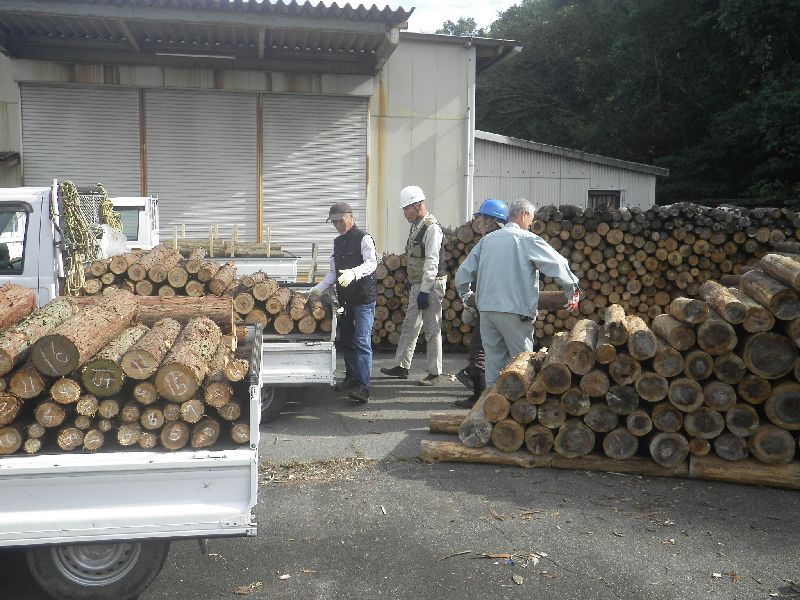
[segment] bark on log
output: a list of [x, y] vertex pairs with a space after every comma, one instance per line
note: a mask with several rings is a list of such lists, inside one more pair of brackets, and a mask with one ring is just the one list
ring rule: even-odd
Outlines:
[[668, 313], [675, 318], [683, 322], [691, 324], [700, 324], [704, 322], [708, 315], [708, 307], [706, 303], [700, 300], [692, 298], [680, 297], [672, 300], [668, 307]]
[[536, 456], [528, 452], [519, 451], [511, 453], [501, 451], [492, 447], [480, 447], [476, 448], [466, 447], [458, 443], [428, 440], [421, 440], [420, 459], [426, 462], [462, 462], [517, 466], [528, 468], [535, 467], [549, 467], [552, 459], [550, 455]]
[[560, 428], [554, 440], [553, 447], [557, 453], [568, 458], [573, 458], [587, 454], [593, 450], [595, 443], [595, 434], [590, 428], [579, 419], [568, 419]]
[[776, 318], [783, 320], [792, 320], [800, 317], [800, 297], [794, 289], [788, 287], [759, 270], [752, 270], [743, 274], [740, 280], [739, 289], [761, 305], [769, 309]]
[[624, 308], [617, 304], [613, 304], [606, 308], [604, 323], [604, 332], [611, 344], [615, 346], [620, 346], [626, 344], [628, 337], [628, 327], [627, 320]]
[[152, 328], [134, 343], [121, 358], [120, 366], [125, 375], [136, 380], [145, 380], [154, 375], [166, 355], [173, 346], [181, 330], [181, 325], [176, 321], [170, 318], [163, 318], [153, 324]]
[[563, 331], [554, 336], [553, 341], [542, 366], [539, 376], [547, 392], [554, 394], [561, 394], [571, 387], [571, 371], [565, 363], [564, 358], [567, 342], [567, 334]]
[[210, 293], [218, 296], [222, 295], [235, 279], [236, 277], [236, 269], [235, 264], [231, 262], [227, 262], [217, 271], [212, 279], [208, 282], [207, 286]]
[[667, 314], [662, 314], [657, 316], [653, 319], [652, 326], [653, 332], [668, 343], [672, 347], [680, 351], [685, 351], [694, 346], [696, 339], [694, 330], [692, 326], [686, 323], [682, 322]]
[[97, 353], [97, 351], [119, 335], [129, 325], [136, 311], [137, 303], [134, 295], [118, 289], [114, 294], [101, 297], [92, 305], [86, 307], [77, 314], [67, 320], [36, 342], [31, 352], [32, 361], [37, 370], [47, 376], [59, 376], [67, 374], [84, 364]]
[[36, 295], [34, 290], [20, 285], [14, 284], [9, 282], [0, 286], [0, 330], [5, 329], [18, 324], [32, 314], [36, 308]]
[[536, 373], [531, 361], [535, 353], [533, 352], [523, 352], [514, 358], [505, 368], [501, 370], [495, 385], [497, 391], [511, 401], [513, 401], [525, 395]]
[[612, 362], [616, 357], [616, 347], [611, 343], [609, 337], [602, 331], [598, 333], [595, 349], [595, 358], [598, 363], [606, 365]]
[[791, 258], [777, 254], [766, 254], [760, 258], [760, 267], [766, 274], [797, 291], [800, 291], [800, 263]]
[[713, 280], [708, 280], [701, 286], [699, 291], [701, 298], [707, 302], [727, 323], [738, 324], [743, 322], [746, 316], [746, 306], [724, 286]]
[[484, 446], [489, 443], [491, 436], [492, 423], [486, 417], [483, 410], [484, 404], [491, 390], [487, 390], [479, 398], [462, 423], [459, 428], [458, 435], [461, 443], [470, 448], [479, 448]]
[[705, 457], [693, 457], [690, 463], [689, 475], [694, 478], [744, 484], [800, 490], [800, 463], [793, 463], [782, 465], [766, 465], [753, 460], [745, 460], [741, 462], [733, 463], [711, 456]]
[[433, 433], [450, 434], [457, 435], [459, 427], [462, 424], [468, 413], [464, 412], [453, 413], [449, 412], [429, 412], [429, 432]]
[[96, 354], [85, 366], [81, 374], [81, 381], [87, 391], [97, 397], [106, 397], [115, 395], [121, 390], [125, 380], [125, 373], [120, 364], [126, 352], [144, 336], [150, 329], [144, 325], [135, 325], [124, 331]]
[[745, 316], [742, 325], [743, 329], [748, 332], [753, 333], [772, 330], [775, 324], [775, 318], [770, 311], [738, 289], [734, 288], [729, 288], [729, 292], [743, 304], [745, 308]]
[[222, 336], [220, 329], [214, 322], [206, 318], [197, 318], [190, 321], [182, 331], [171, 350], [167, 355], [156, 373], [154, 382], [161, 396], [175, 402], [183, 402], [194, 397], [208, 370]]
[[630, 355], [634, 358], [640, 361], [646, 360], [655, 356], [657, 349], [657, 340], [655, 335], [640, 317], [631, 315], [627, 317], [627, 325], [628, 333], [627, 348]]
[[584, 375], [591, 371], [595, 364], [595, 348], [597, 341], [599, 327], [595, 321], [588, 319], [582, 319], [575, 324], [568, 336], [565, 350], [564, 351], [564, 360], [571, 371], [577, 375]]
[[591, 454], [570, 459], [556, 454], [552, 457], [551, 467], [556, 468], [587, 471], [622, 473], [650, 476], [675, 477], [686, 477], [688, 473], [688, 465], [684, 463], [671, 467], [663, 467], [648, 459], [637, 457], [621, 460], [611, 459], [604, 456]]

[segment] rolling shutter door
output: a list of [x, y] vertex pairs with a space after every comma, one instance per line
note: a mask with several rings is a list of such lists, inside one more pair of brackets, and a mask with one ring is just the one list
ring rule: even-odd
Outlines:
[[239, 240], [255, 241], [257, 233], [256, 95], [230, 93], [165, 90], [147, 90], [146, 97], [148, 192], [159, 196], [160, 234], [171, 239], [174, 224], [186, 226], [187, 237], [207, 239], [210, 225], [219, 225], [220, 237], [228, 240], [233, 225], [238, 225]]
[[299, 271], [306, 271], [309, 267], [312, 241], [320, 246], [318, 269], [326, 270], [336, 231], [326, 220], [331, 204], [338, 201], [348, 201], [354, 210], [357, 225], [366, 228], [367, 100], [363, 98], [345, 97], [266, 95], [263, 108], [264, 137], [263, 186], [265, 232], [267, 223], [271, 226], [272, 241], [280, 244], [283, 249], [300, 256]]
[[49, 186], [53, 179], [71, 180], [78, 186], [93, 185], [101, 181], [112, 196], [137, 196], [141, 193], [139, 121], [139, 94], [137, 90], [21, 85], [24, 184], [28, 186]]

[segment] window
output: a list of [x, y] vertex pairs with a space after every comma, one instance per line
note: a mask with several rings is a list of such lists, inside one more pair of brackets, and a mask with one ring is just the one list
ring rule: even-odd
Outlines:
[[599, 208], [603, 207], [614, 208], [620, 208], [622, 205], [622, 194], [621, 190], [589, 190], [588, 195], [587, 208]]
[[21, 274], [23, 270], [28, 214], [26, 210], [16, 207], [4, 207], [0, 204], [0, 274]]
[[115, 211], [119, 213], [123, 229], [123, 233], [129, 241], [135, 241], [139, 239], [139, 215], [141, 211], [139, 207], [115, 207]]

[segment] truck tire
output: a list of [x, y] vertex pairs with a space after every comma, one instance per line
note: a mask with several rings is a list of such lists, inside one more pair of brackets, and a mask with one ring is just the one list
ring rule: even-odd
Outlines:
[[283, 408], [287, 398], [287, 392], [286, 388], [271, 386], [263, 386], [261, 390], [261, 410], [262, 422], [272, 420], [278, 416]]
[[134, 600], [149, 586], [159, 573], [166, 559], [170, 544], [170, 540], [148, 540], [144, 541], [56, 545], [30, 548], [26, 550], [26, 558], [32, 575], [39, 586], [56, 600]]

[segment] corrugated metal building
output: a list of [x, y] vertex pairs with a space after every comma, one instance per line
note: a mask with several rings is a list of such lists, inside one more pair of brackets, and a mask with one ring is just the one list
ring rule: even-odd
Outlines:
[[646, 208], [655, 204], [656, 176], [668, 176], [669, 170], [665, 169], [518, 139], [476, 130], [474, 196], [477, 203], [488, 197], [496, 197], [508, 200], [523, 198], [530, 200], [536, 206], [571, 204], [582, 207], [597, 206], [601, 204]]

